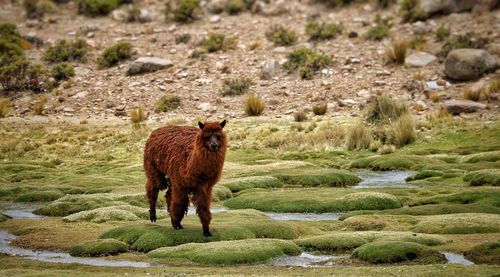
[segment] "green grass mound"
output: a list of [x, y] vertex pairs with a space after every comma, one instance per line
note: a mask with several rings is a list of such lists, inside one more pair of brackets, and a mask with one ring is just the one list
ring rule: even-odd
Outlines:
[[353, 252], [352, 257], [366, 262], [375, 264], [388, 263], [411, 262], [427, 264], [436, 263], [445, 263], [446, 259], [444, 255], [433, 249], [418, 243], [411, 242], [391, 241], [378, 241], [366, 244], [359, 247]]
[[225, 180], [219, 184], [229, 189], [233, 192], [238, 192], [244, 190], [255, 188], [278, 188], [283, 186], [283, 182], [275, 177], [269, 176], [251, 176], [247, 177], [236, 178]]
[[494, 242], [489, 242], [478, 245], [474, 247], [470, 250], [465, 253], [465, 257], [471, 260], [475, 263], [482, 264], [496, 264], [496, 265], [500, 264], [500, 240]]
[[[88, 221], [98, 223], [102, 223], [110, 221], [136, 221], [142, 219], [149, 219], [149, 214], [148, 209], [130, 205], [121, 205], [117, 206], [104, 207], [86, 211], [83, 211], [69, 215], [63, 218], [63, 221], [67, 222]], [[160, 219], [166, 217], [166, 213], [159, 213], [157, 217]]]
[[428, 205], [409, 207], [404, 207], [396, 209], [380, 210], [382, 211], [371, 210], [351, 211], [341, 217], [341, 220], [343, 220], [353, 216], [360, 215], [374, 214], [401, 215], [411, 215], [416, 216], [435, 215], [444, 214], [467, 213], [485, 213], [500, 214], [500, 208], [489, 205], [479, 204], [432, 204]]
[[180, 230], [176, 230], [171, 227], [169, 222], [161, 225], [153, 224], [145, 224], [126, 226], [115, 228], [103, 234], [100, 238], [113, 238], [128, 243], [132, 249], [143, 252], [147, 252], [161, 247], [174, 246], [194, 242], [198, 243], [227, 240], [235, 240], [259, 238], [294, 239], [298, 236], [293, 227], [287, 223], [273, 220], [264, 214], [254, 210], [240, 210], [238, 211], [230, 211], [214, 214], [211, 226], [212, 237], [204, 237], [202, 233], [201, 226], [196, 216], [190, 216], [186, 218], [182, 222], [184, 229]]
[[69, 252], [71, 256], [84, 257], [92, 257], [105, 256], [116, 255], [120, 253], [128, 252], [128, 245], [123, 242], [113, 239], [97, 239], [99, 240], [90, 241], [79, 244], [74, 246], [70, 248]]
[[314, 212], [318, 213], [325, 212], [336, 212], [358, 210], [384, 209], [399, 208], [401, 204], [398, 198], [390, 194], [377, 192], [367, 192], [351, 193], [347, 194], [345, 190], [340, 190], [330, 191], [310, 189], [311, 190], [299, 190], [281, 191], [261, 192], [245, 193], [224, 202], [225, 206], [232, 209], [255, 209], [263, 211], [282, 212]]
[[420, 156], [416, 155], [411, 155], [389, 154], [391, 155], [376, 156], [358, 159], [351, 163], [351, 168], [369, 168], [375, 170], [387, 171], [387, 170], [410, 169], [416, 169], [436, 163], [440, 162], [434, 159]]
[[221, 265], [248, 264], [266, 261], [272, 258], [287, 255], [295, 256], [300, 254], [301, 250], [294, 242], [274, 239], [247, 239], [245, 240], [212, 242], [203, 244], [197, 243], [191, 243], [173, 247], [165, 247], [152, 251], [147, 254], [149, 257], [161, 259], [185, 260], [200, 264]]
[[338, 187], [354, 185], [360, 182], [362, 180], [357, 176], [348, 172], [343, 172], [337, 171], [335, 172], [331, 172], [315, 174], [308, 175], [304, 174], [298, 175], [281, 175], [275, 176], [286, 184], [291, 185], [296, 185], [306, 187]]
[[437, 235], [421, 234], [410, 232], [386, 231], [363, 231], [361, 232], [353, 232], [333, 233], [295, 240], [296, 244], [306, 249], [329, 252], [346, 251], [351, 250], [370, 242], [382, 240], [412, 242], [430, 246], [445, 244], [446, 240], [444, 237]]
[[232, 197], [233, 196], [231, 190], [228, 188], [224, 186], [220, 185], [215, 185], [212, 191], [212, 197], [211, 197], [213, 202], [218, 202], [226, 200]]
[[462, 158], [462, 162], [467, 163], [475, 163], [484, 161], [489, 162], [495, 162], [500, 161], [500, 151], [493, 151], [489, 152], [485, 152], [468, 155]]
[[494, 214], [465, 213], [459, 214], [436, 215], [419, 217], [419, 222], [411, 229], [416, 232], [423, 233], [450, 234], [463, 234], [486, 233], [493, 233], [500, 232], [500, 215]]
[[476, 189], [478, 190], [465, 191], [454, 193], [447, 194], [443, 195], [438, 195], [427, 197], [417, 199], [410, 201], [409, 205], [412, 206], [435, 204], [451, 203], [458, 204], [470, 204], [472, 203], [490, 205], [496, 207], [500, 207], [500, 191], [493, 189]]
[[47, 202], [56, 200], [64, 196], [64, 193], [63, 193], [59, 191], [37, 191], [33, 192], [30, 192], [24, 193], [18, 196], [14, 201], [17, 202]]
[[406, 177], [406, 181], [412, 181], [426, 179], [432, 177], [440, 177], [444, 175], [444, 172], [436, 170], [423, 170], [407, 178]]
[[485, 170], [480, 170], [471, 172], [465, 175], [463, 179], [464, 181], [469, 183], [472, 186], [478, 186], [487, 185], [500, 186], [500, 169], [483, 169]]

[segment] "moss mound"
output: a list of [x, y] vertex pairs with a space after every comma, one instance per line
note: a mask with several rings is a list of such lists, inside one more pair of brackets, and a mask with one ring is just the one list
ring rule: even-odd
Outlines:
[[231, 190], [225, 186], [217, 185], [213, 188], [212, 195], [212, 201], [215, 202], [223, 201], [228, 199], [232, 197], [233, 196]]
[[[88, 221], [97, 223], [101, 223], [111, 221], [136, 221], [142, 219], [149, 219], [149, 214], [148, 209], [129, 205], [120, 205], [116, 206], [104, 207], [86, 211], [83, 211], [69, 215], [63, 218], [63, 221], [70, 222], [84, 221]], [[159, 219], [167, 217], [165, 213], [159, 213], [158, 216]]]
[[261, 192], [246, 193], [225, 201], [224, 205], [229, 208], [235, 209], [250, 208], [263, 211], [284, 212], [334, 212], [358, 210], [387, 209], [402, 207], [399, 199], [391, 194], [375, 192], [364, 192], [344, 194], [335, 191], [313, 190], [297, 190], [295, 191], [283, 191]]
[[409, 155], [389, 154], [391, 155], [376, 156], [358, 159], [351, 163], [351, 168], [370, 168], [374, 170], [378, 170], [385, 171], [389, 170], [406, 169], [417, 169], [421, 167], [431, 165], [437, 163], [438, 161], [431, 158], [428, 158], [416, 155]]
[[472, 186], [478, 186], [487, 185], [500, 186], [500, 169], [483, 169], [485, 170], [480, 170], [471, 172], [465, 175], [463, 179], [464, 181], [469, 183]]
[[465, 257], [471, 260], [475, 263], [484, 264], [496, 264], [496, 265], [500, 264], [500, 240], [495, 242], [489, 242], [478, 245], [474, 247], [470, 250], [465, 253]]
[[281, 175], [275, 176], [285, 183], [291, 185], [297, 185], [305, 187], [338, 187], [345, 186], [354, 185], [360, 182], [362, 180], [357, 176], [348, 172], [326, 172], [328, 173], [319, 174], [303, 175], [305, 174], [297, 175]]
[[36, 191], [34, 192], [30, 192], [24, 193], [18, 196], [14, 201], [17, 202], [47, 202], [56, 200], [64, 196], [63, 192], [57, 191]]
[[278, 188], [283, 186], [283, 182], [277, 178], [270, 176], [250, 176], [248, 177], [234, 178], [221, 182], [220, 184], [225, 187], [229, 189], [233, 192], [238, 192], [244, 190], [255, 188]]
[[199, 243], [226, 240], [235, 240], [259, 238], [293, 239], [297, 237], [294, 229], [287, 223], [272, 220], [264, 214], [260, 212], [252, 210], [242, 210], [238, 211], [230, 211], [214, 214], [211, 226], [212, 237], [207, 238], [202, 235], [201, 227], [196, 216], [189, 216], [183, 220], [184, 229], [180, 230], [173, 229], [170, 224], [161, 226], [154, 224], [146, 224], [127, 226], [115, 228], [101, 235], [100, 238], [114, 238], [127, 243], [135, 250], [143, 252], [147, 252], [161, 247], [174, 246], [187, 243], [195, 242]]
[[236, 264], [246, 264], [259, 262], [268, 260], [268, 259], [284, 255], [298, 255], [302, 252], [299, 247], [291, 241], [287, 241], [274, 239], [246, 239], [248, 240], [226, 241], [212, 242], [203, 244], [197, 243], [191, 243], [173, 247], [165, 247], [152, 251], [147, 254], [149, 257], [163, 259], [177, 259], [186, 260], [201, 264], [231, 265]]
[[473, 203], [480, 204], [491, 205], [496, 207], [500, 207], [500, 191], [496, 190], [486, 189], [479, 190], [465, 191], [443, 195], [439, 195], [417, 199], [409, 202], [410, 206], [434, 204], [452, 203], [457, 204], [469, 204]]
[[492, 214], [466, 213], [461, 214], [457, 214], [437, 215], [421, 217], [419, 218], [419, 222], [413, 227], [413, 231], [421, 233], [452, 234], [462, 234], [485, 233], [493, 233], [500, 232], [500, 215]]
[[469, 163], [475, 163], [484, 161], [489, 162], [495, 162], [500, 161], [500, 151], [493, 151], [489, 152], [485, 152], [468, 155], [462, 158], [462, 162]]
[[444, 172], [436, 170], [423, 170], [407, 178], [406, 177], [406, 181], [412, 181], [426, 179], [432, 177], [440, 177], [444, 175]]
[[410, 262], [425, 263], [445, 263], [446, 259], [444, 255], [433, 249], [418, 243], [395, 241], [376, 241], [378, 242], [369, 243], [361, 246], [353, 252], [352, 257], [363, 261], [375, 264], [386, 263], [394, 263], [412, 261]]
[[90, 241], [79, 244], [74, 246], [70, 248], [69, 252], [71, 256], [84, 257], [90, 257], [105, 256], [116, 255], [120, 253], [127, 252], [128, 250], [128, 245], [120, 241], [113, 239], [97, 239], [99, 240]]

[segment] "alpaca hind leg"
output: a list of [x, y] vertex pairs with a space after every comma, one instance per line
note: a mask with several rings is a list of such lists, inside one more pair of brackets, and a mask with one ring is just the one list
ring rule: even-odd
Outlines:
[[189, 204], [189, 200], [188, 195], [186, 192], [179, 190], [175, 190], [175, 188], [172, 192], [172, 197], [169, 209], [169, 212], [171, 219], [172, 226], [176, 229], [183, 229], [181, 222], [183, 218]]
[[196, 211], [200, 220], [202, 224], [203, 231], [203, 235], [208, 237], [212, 235], [209, 229], [209, 226], [212, 218], [210, 209], [211, 199], [211, 195], [212, 187], [205, 189], [201, 188], [194, 192], [193, 197], [193, 202], [196, 207]]
[[146, 187], [147, 193], [146, 193], [149, 204], [150, 210], [149, 208], [150, 220], [152, 222], [156, 222], [157, 219], [156, 214], [156, 203], [158, 195], [159, 189], [155, 186], [148, 180]]

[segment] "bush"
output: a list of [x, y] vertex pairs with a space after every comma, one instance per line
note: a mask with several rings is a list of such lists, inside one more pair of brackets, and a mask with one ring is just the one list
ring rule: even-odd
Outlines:
[[79, 244], [74, 246], [70, 248], [69, 253], [71, 256], [84, 257], [96, 257], [114, 255], [128, 251], [128, 245], [120, 241], [113, 239], [97, 239], [99, 240], [90, 241]]
[[382, 263], [395, 263], [399, 262], [412, 261], [414, 260], [425, 263], [445, 263], [446, 259], [444, 255], [433, 249], [418, 243], [411, 242], [391, 241], [378, 241], [366, 244], [359, 247], [353, 252], [352, 257], [371, 263], [377, 264]]
[[135, 52], [134, 52], [132, 44], [125, 42], [120, 42], [106, 49], [98, 59], [97, 61], [98, 65], [102, 68], [111, 67], [118, 64], [120, 62], [128, 59], [132, 57]]
[[48, 71], [40, 65], [30, 65], [28, 61], [23, 59], [19, 59], [11, 64], [0, 67], [0, 83], [5, 91], [31, 90], [35, 92], [39, 92], [46, 91], [52, 88], [52, 83]]
[[139, 123], [146, 120], [147, 116], [147, 114], [144, 108], [144, 107], [141, 106], [130, 110], [129, 116], [130, 114], [130, 118], [133, 123]]
[[228, 14], [233, 15], [237, 14], [244, 10], [246, 6], [246, 4], [244, 0], [227, 0], [225, 6], [225, 10]]
[[413, 22], [426, 19], [427, 18], [427, 14], [423, 10], [418, 7], [419, 0], [402, 0], [400, 3], [400, 14], [403, 18], [404, 21], [409, 22]]
[[296, 42], [298, 37], [297, 37], [296, 33], [292, 30], [290, 30], [285, 27], [281, 25], [272, 25], [268, 31], [266, 32], [266, 36], [268, 40], [274, 43], [275, 45], [280, 46], [288, 46], [292, 45]]
[[59, 40], [54, 46], [50, 47], [44, 52], [43, 56], [43, 60], [53, 63], [61, 62], [66, 61], [83, 61], [85, 57], [89, 50], [89, 47], [85, 40], [81, 39], [77, 39], [71, 43], [65, 40]]
[[303, 111], [298, 111], [293, 114], [293, 116], [295, 121], [298, 122], [302, 122], [307, 120], [308, 118], [307, 119], [307, 114]]
[[306, 34], [309, 36], [309, 40], [312, 41], [321, 41], [325, 40], [334, 39], [337, 35], [342, 33], [342, 29], [343, 29], [341, 25], [339, 25], [331, 23], [319, 23], [314, 21], [307, 23], [305, 30]]
[[20, 33], [18, 32], [15, 24], [9, 23], [0, 23], [0, 68], [5, 66], [9, 66], [13, 63], [19, 60], [24, 58], [24, 50], [22, 46], [22, 42], [23, 40]]
[[372, 123], [386, 123], [397, 120], [400, 117], [408, 112], [408, 106], [404, 103], [399, 103], [387, 96], [383, 95], [371, 103], [367, 108], [365, 112], [365, 116], [366, 120]]
[[331, 64], [331, 59], [328, 55], [319, 54], [315, 51], [304, 47], [292, 51], [288, 56], [288, 60], [284, 66], [288, 69], [289, 73], [299, 70], [300, 76], [304, 79], [312, 79], [317, 72]]
[[243, 108], [246, 115], [251, 116], [256, 116], [261, 115], [266, 106], [265, 102], [259, 97], [254, 94], [248, 94], [243, 105]]
[[406, 113], [397, 120], [393, 126], [392, 136], [391, 140], [396, 146], [401, 147], [415, 142], [416, 138], [415, 123], [413, 117], [410, 113]]
[[173, 110], [179, 107], [181, 103], [181, 99], [179, 96], [171, 95], [164, 95], [156, 102], [154, 111], [157, 113], [166, 112], [172, 111]]
[[26, 16], [30, 19], [39, 19], [43, 17], [45, 13], [54, 13], [58, 11], [58, 7], [57, 6], [54, 2], [47, 0], [24, 0], [23, 4], [26, 12]]
[[223, 34], [217, 33], [211, 33], [208, 38], [203, 39], [201, 43], [200, 44], [201, 47], [208, 52], [215, 52], [221, 50], [235, 49], [237, 44], [238, 37], [235, 36], [231, 37], [227, 37]]
[[450, 29], [446, 27], [443, 25], [440, 26], [440, 27], [436, 29], [435, 34], [437, 40], [439, 41], [443, 41], [447, 38], [449, 37], [450, 33]]
[[10, 99], [6, 98], [0, 98], [0, 118], [2, 118], [8, 116], [11, 112], [13, 105], [12, 101]]
[[388, 36], [389, 32], [389, 26], [385, 25], [386, 24], [377, 23], [376, 25], [372, 27], [364, 34], [364, 38], [368, 40], [379, 41]]
[[370, 129], [367, 127], [361, 122], [356, 125], [352, 126], [349, 131], [347, 137], [347, 148], [350, 150], [360, 150], [367, 149], [369, 148], [372, 141], [372, 137]]
[[315, 104], [312, 107], [312, 109], [314, 114], [317, 115], [322, 115], [326, 114], [328, 106], [327, 102], [321, 102], [323, 103]]
[[66, 80], [70, 79], [71, 77], [75, 76], [75, 73], [74, 68], [71, 64], [64, 62], [56, 64], [52, 67], [51, 72], [52, 77], [57, 81]]
[[255, 83], [251, 78], [247, 77], [239, 77], [241, 78], [226, 79], [223, 81], [223, 85], [221, 90], [222, 94], [222, 96], [228, 96], [241, 95], [247, 93], [251, 85], [254, 85]]
[[168, 1], [165, 5], [165, 14], [167, 18], [173, 13], [173, 20], [179, 22], [187, 23], [193, 21], [195, 18], [195, 11], [199, 8], [200, 4], [200, 0], [177, 0], [173, 1]]
[[408, 46], [408, 42], [405, 40], [393, 40], [391, 46], [387, 48], [385, 52], [385, 57], [388, 63], [394, 63], [403, 64], [405, 60], [407, 52]]
[[109, 14], [112, 11], [117, 8], [120, 3], [119, 0], [78, 0], [78, 13], [84, 15], [93, 17], [105, 15]]
[[32, 110], [35, 115], [42, 115], [46, 113], [46, 111], [45, 106], [48, 100], [46, 96], [41, 96], [32, 106]]

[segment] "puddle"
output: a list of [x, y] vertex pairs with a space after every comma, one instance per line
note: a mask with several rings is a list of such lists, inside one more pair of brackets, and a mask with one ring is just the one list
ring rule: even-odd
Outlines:
[[406, 183], [406, 178], [412, 175], [413, 173], [409, 171], [378, 171], [364, 170], [360, 170], [356, 172], [358, 176], [363, 180], [352, 188], [413, 188], [418, 186], [412, 184]]
[[324, 262], [331, 261], [337, 259], [350, 257], [347, 255], [332, 256], [328, 255], [315, 255], [304, 251], [301, 255], [297, 256], [284, 256], [276, 258], [271, 261], [271, 265], [278, 266], [284, 266], [307, 267], [315, 267], [324, 266]]
[[5, 208], [5, 209], [2, 213], [15, 219], [40, 219], [46, 217], [41, 215], [36, 215], [32, 213], [35, 210], [43, 206], [43, 204], [32, 204], [22, 203], [2, 202], [2, 206], [6, 207]]
[[444, 251], [440, 251], [440, 253], [444, 254], [449, 264], [455, 264], [468, 265], [472, 265], [475, 264], [471, 261], [467, 259], [461, 254], [450, 252]]
[[275, 220], [282, 221], [298, 220], [301, 221], [321, 221], [336, 220], [340, 220], [338, 219], [346, 213], [318, 213], [320, 214], [312, 213], [283, 213], [267, 212], [263, 212], [270, 217]]

